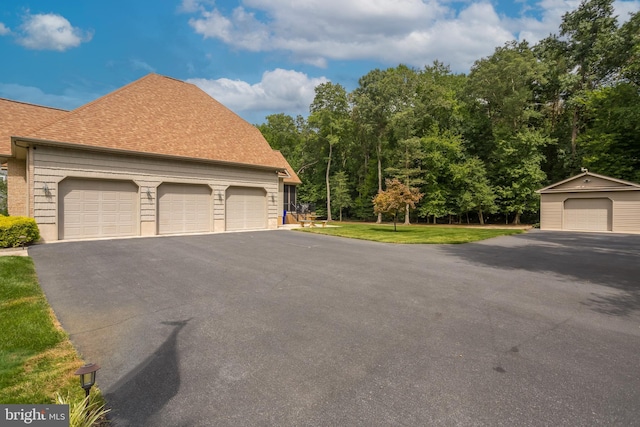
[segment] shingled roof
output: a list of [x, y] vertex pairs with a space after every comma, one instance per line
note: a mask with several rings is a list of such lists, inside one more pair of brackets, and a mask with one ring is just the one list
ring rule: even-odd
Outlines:
[[26, 133], [32, 129], [36, 129], [62, 117], [69, 113], [64, 110], [57, 109], [0, 98], [0, 157], [4, 156], [11, 157], [11, 136]]
[[280, 165], [284, 168], [286, 172], [282, 172], [283, 182], [286, 184], [297, 185], [302, 184], [302, 182], [297, 175], [286, 159], [279, 150], [273, 150], [280, 160]]
[[94, 101], [68, 113], [63, 117], [36, 130], [14, 136], [94, 147], [128, 151], [269, 167], [281, 169], [281, 162], [257, 128], [244, 120], [194, 85], [156, 74], [150, 74]]

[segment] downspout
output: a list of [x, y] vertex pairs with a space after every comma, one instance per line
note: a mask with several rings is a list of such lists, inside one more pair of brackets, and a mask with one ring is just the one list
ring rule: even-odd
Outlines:
[[26, 201], [26, 216], [31, 218], [31, 195], [32, 191], [31, 184], [31, 173], [30, 175], [31, 157], [30, 146], [27, 146], [26, 149], [25, 174], [27, 190], [26, 193], [27, 200]]

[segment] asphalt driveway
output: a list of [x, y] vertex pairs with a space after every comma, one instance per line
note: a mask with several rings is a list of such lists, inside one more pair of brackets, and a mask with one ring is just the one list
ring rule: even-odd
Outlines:
[[50, 244], [30, 248], [43, 289], [61, 322], [86, 360], [102, 365], [97, 381], [112, 407], [115, 426], [312, 425], [633, 425], [640, 419], [640, 236], [536, 232], [471, 244], [432, 246], [383, 244], [286, 231], [260, 232]]

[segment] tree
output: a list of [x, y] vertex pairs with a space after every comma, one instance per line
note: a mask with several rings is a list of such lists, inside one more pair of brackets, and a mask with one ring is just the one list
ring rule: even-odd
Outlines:
[[353, 206], [353, 201], [349, 193], [348, 183], [347, 180], [347, 176], [345, 170], [337, 173], [332, 177], [333, 197], [334, 206], [337, 206], [339, 210], [339, 221], [342, 221], [343, 208], [345, 208]]
[[520, 224], [520, 217], [525, 211], [535, 212], [538, 208], [538, 195], [534, 192], [541, 187], [546, 177], [540, 166], [543, 159], [541, 148], [550, 143], [550, 139], [537, 130], [526, 129], [511, 137], [498, 141], [497, 158], [497, 171], [499, 178], [496, 179], [497, 191], [500, 201], [500, 205], [507, 218], [509, 214], [515, 214], [513, 224]]
[[308, 120], [310, 125], [315, 128], [319, 139], [324, 142], [328, 150], [325, 177], [327, 220], [331, 222], [331, 186], [330, 180], [334, 146], [346, 137], [348, 130], [349, 108], [346, 91], [341, 85], [329, 82], [318, 85], [315, 89], [316, 94], [310, 109], [311, 114]]
[[484, 165], [480, 159], [474, 157], [464, 161], [464, 162], [452, 165], [452, 173], [457, 187], [459, 187], [457, 192], [458, 196], [457, 200], [460, 212], [467, 214], [467, 223], [469, 223], [468, 212], [472, 210], [477, 210], [480, 224], [484, 226], [484, 212], [490, 213], [495, 212], [496, 207], [495, 200], [496, 196], [494, 191], [489, 182]]
[[584, 116], [590, 126], [579, 136], [581, 165], [593, 171], [618, 178], [636, 182], [640, 182], [640, 93], [637, 87], [629, 83], [621, 83], [615, 86], [607, 87], [591, 92], [586, 101]]
[[572, 112], [571, 149], [572, 157], [576, 157], [578, 135], [583, 125], [583, 99], [587, 92], [594, 89], [608, 79], [612, 70], [612, 54], [615, 50], [614, 45], [614, 35], [617, 30], [616, 19], [613, 15], [613, 0], [583, 0], [578, 8], [564, 15], [560, 28], [560, 35], [566, 38], [566, 56], [568, 60], [567, 80], [569, 83], [566, 87], [570, 95], [568, 99], [568, 105]]
[[375, 196], [373, 200], [374, 207], [374, 211], [380, 214], [385, 213], [392, 214], [394, 221], [394, 231], [397, 231], [397, 215], [400, 210], [404, 210], [407, 204], [414, 209], [416, 204], [424, 195], [419, 192], [417, 188], [410, 188], [397, 179], [385, 180], [386, 186], [386, 190], [382, 191]]

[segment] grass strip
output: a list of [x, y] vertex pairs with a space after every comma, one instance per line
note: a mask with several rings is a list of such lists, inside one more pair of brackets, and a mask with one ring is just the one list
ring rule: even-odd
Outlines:
[[74, 375], [75, 370], [83, 364], [76, 351], [57, 321], [39, 285], [32, 260], [28, 257], [0, 256], [0, 332], [0, 402], [4, 404], [56, 404], [56, 394], [79, 400], [84, 399], [84, 391], [80, 388], [78, 377]]
[[395, 232], [393, 225], [380, 224], [331, 223], [337, 227], [319, 227], [294, 229], [299, 231], [343, 237], [387, 243], [406, 244], [457, 244], [473, 242], [505, 235], [511, 235], [523, 233], [522, 229], [481, 228], [477, 227], [426, 225], [398, 225]]

